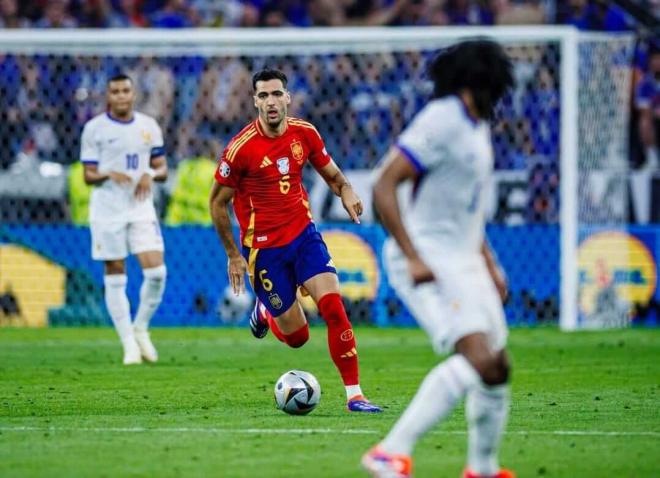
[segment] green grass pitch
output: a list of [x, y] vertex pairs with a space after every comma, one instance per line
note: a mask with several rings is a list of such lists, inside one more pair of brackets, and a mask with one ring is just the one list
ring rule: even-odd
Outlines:
[[[162, 357], [158, 365], [121, 366], [119, 345], [112, 329], [54, 329], [34, 330], [0, 329], [0, 477], [48, 476], [153, 477], [187, 476], [244, 477], [365, 477], [357, 464], [362, 453], [382, 437], [402, 411], [425, 374], [437, 362], [421, 330], [357, 329], [363, 389], [373, 401], [386, 407], [383, 415], [357, 415], [344, 412], [344, 390], [326, 351], [324, 328], [313, 328], [310, 342], [300, 350], [288, 349], [270, 336], [258, 342], [244, 329], [156, 329], [152, 335]], [[514, 329], [509, 340], [514, 365], [513, 400], [510, 422], [502, 445], [501, 462], [517, 472], [519, 477], [660, 477], [660, 330], [634, 330], [564, 334], [554, 329]], [[459, 477], [464, 462], [466, 438], [463, 411], [459, 408], [450, 418], [422, 439], [415, 450], [415, 477]], [[279, 374], [295, 367], [315, 373], [323, 388], [321, 403], [312, 414], [302, 417], [289, 416], [275, 409], [272, 389]]]

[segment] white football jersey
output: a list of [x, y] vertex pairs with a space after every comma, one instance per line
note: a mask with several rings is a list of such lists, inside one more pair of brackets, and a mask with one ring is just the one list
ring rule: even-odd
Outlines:
[[484, 121], [474, 121], [468, 114], [461, 100], [456, 95], [430, 101], [418, 114], [400, 136], [397, 145], [401, 151], [410, 161], [420, 174], [417, 182], [413, 187], [412, 198], [406, 208], [402, 208], [405, 224], [416, 247], [424, 251], [426, 256], [447, 253], [443, 259], [447, 260], [479, 254], [483, 239], [485, 223], [484, 193], [487, 181], [491, 181], [493, 165], [493, 154], [489, 124]]
[[157, 219], [152, 195], [140, 201], [135, 198], [135, 189], [140, 178], [150, 166], [151, 157], [164, 155], [162, 131], [153, 118], [135, 111], [132, 121], [124, 122], [114, 119], [107, 113], [100, 114], [86, 123], [82, 133], [80, 158], [83, 163], [98, 164], [98, 171], [104, 173], [113, 171], [127, 174], [133, 180], [130, 186], [121, 186], [110, 179], [93, 188], [90, 200], [90, 222], [130, 222], [153, 221]]

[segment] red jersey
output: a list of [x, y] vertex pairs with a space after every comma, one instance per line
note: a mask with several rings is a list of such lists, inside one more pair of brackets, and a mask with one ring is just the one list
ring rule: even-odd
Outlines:
[[331, 162], [320, 135], [313, 125], [303, 120], [288, 117], [286, 129], [282, 135], [274, 138], [266, 136], [258, 119], [250, 123], [230, 141], [223, 153], [222, 158], [216, 170], [215, 178], [218, 183], [235, 189], [233, 204], [240, 227], [242, 244], [252, 248], [278, 247], [287, 244], [297, 237], [312, 220], [307, 194], [302, 183], [302, 170], [308, 159], [317, 171]]

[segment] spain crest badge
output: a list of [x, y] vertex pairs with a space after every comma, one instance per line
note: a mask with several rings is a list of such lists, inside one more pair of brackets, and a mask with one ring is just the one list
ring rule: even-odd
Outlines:
[[292, 142], [290, 148], [291, 146], [291, 151], [294, 158], [294, 159], [300, 163], [302, 162], [304, 154], [304, 150], [302, 145], [300, 141], [296, 140], [296, 141]]

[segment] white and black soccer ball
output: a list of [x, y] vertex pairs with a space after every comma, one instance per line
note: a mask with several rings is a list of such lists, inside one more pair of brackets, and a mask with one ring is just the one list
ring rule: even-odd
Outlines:
[[283, 374], [276, 382], [274, 392], [277, 408], [289, 414], [298, 415], [304, 415], [309, 413], [318, 405], [321, 395], [321, 388], [319, 382], [311, 373], [298, 370], [292, 370]]

